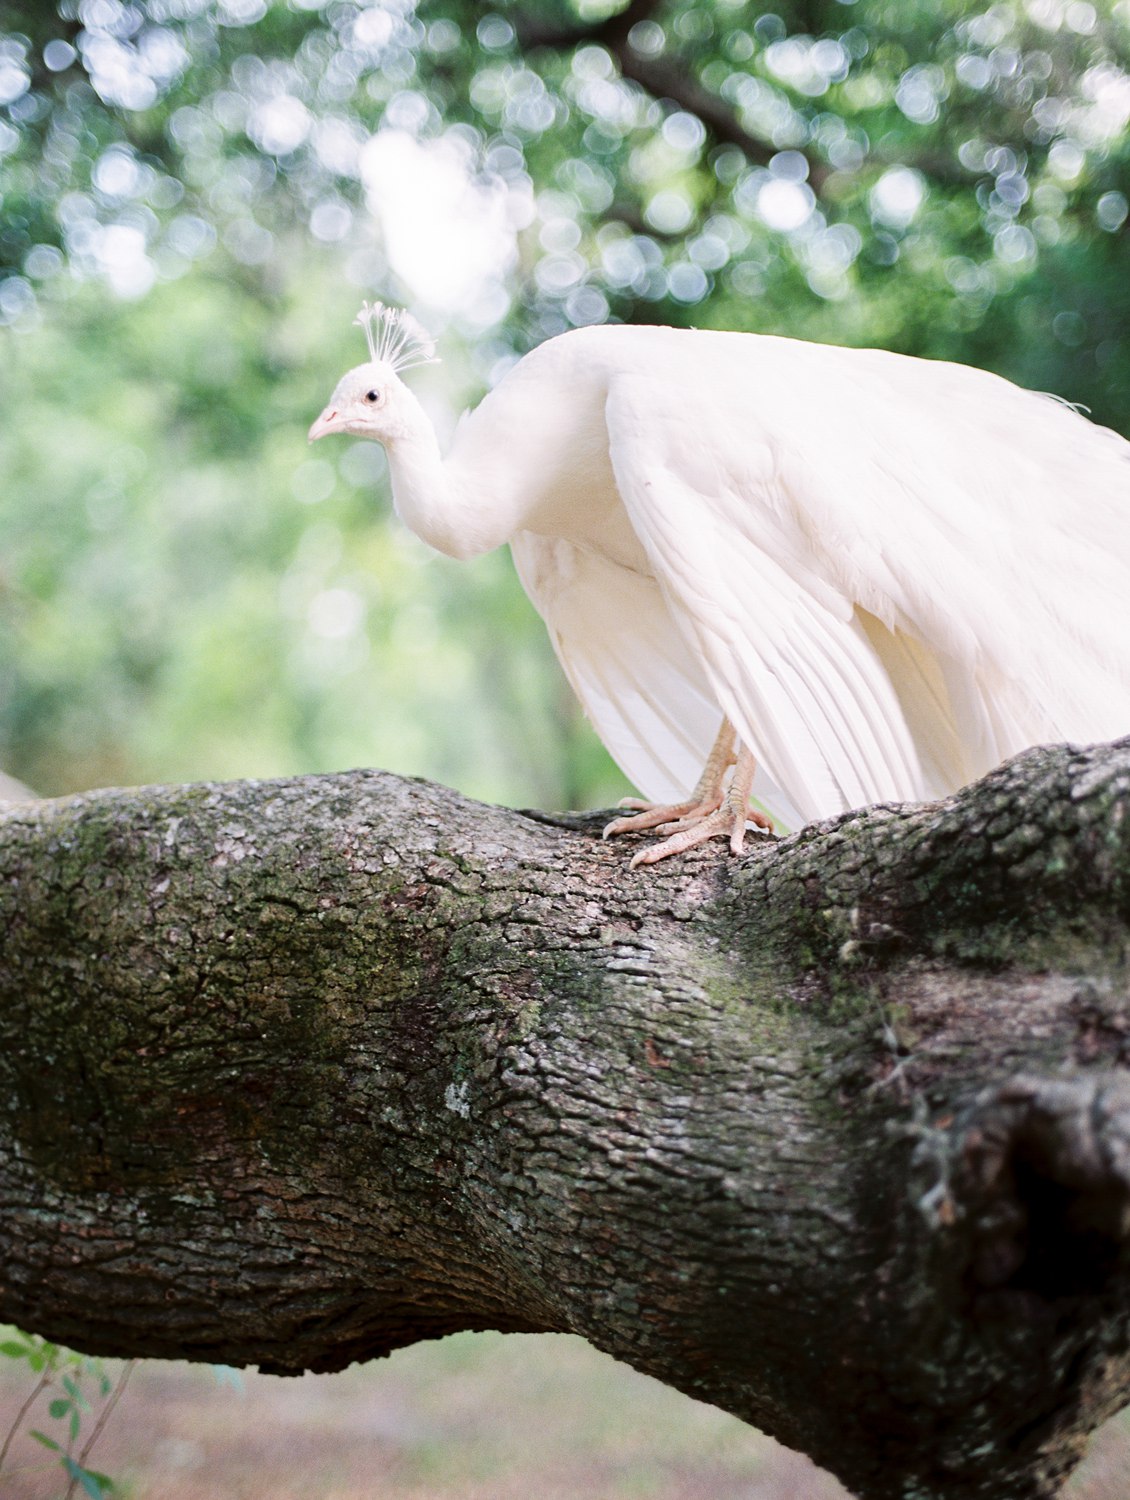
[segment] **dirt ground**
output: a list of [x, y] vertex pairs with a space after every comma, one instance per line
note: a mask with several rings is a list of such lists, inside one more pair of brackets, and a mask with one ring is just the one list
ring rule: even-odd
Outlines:
[[[389, 1359], [334, 1375], [293, 1380], [162, 1362], [140, 1363], [88, 1463], [117, 1479], [123, 1500], [846, 1500], [846, 1492], [830, 1477], [735, 1419], [675, 1393], [569, 1336], [461, 1335], [399, 1352]], [[1063, 1500], [1125, 1500], [1130, 1493], [1130, 1419], [1125, 1413], [1097, 1433], [1085, 1466], [1069, 1486]], [[1, 1500], [62, 1500], [67, 1486], [55, 1461], [23, 1431], [13, 1444], [0, 1476]], [[0, 1358], [0, 1444], [31, 1387], [25, 1366]], [[43, 1396], [25, 1424], [61, 1436], [60, 1423], [51, 1421]]]
[[[398, 1352], [389, 1359], [334, 1375], [289, 1380], [243, 1372], [235, 1389], [204, 1367], [158, 1362], [140, 1363], [88, 1463], [118, 1480], [126, 1500], [531, 1500], [843, 1500], [845, 1493], [832, 1479], [733, 1418], [684, 1397], [600, 1354], [575, 1337], [464, 1335]], [[62, 1500], [66, 1486], [55, 1460], [24, 1433], [14, 1442], [0, 1478], [2, 1500]], [[31, 1387], [25, 1367], [0, 1359], [0, 1443]], [[43, 1398], [27, 1424], [61, 1437]]]

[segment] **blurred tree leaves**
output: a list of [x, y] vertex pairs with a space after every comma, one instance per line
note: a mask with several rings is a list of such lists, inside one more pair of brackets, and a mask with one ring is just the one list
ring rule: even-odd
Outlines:
[[983, 7], [949, 0], [784, 0], [771, 11], [740, 2], [515, 0], [495, 6], [300, 0], [63, 0], [59, 7], [7, 4], [0, 46], [0, 395], [0, 764], [48, 792], [105, 781], [276, 773], [370, 763], [436, 776], [480, 795], [553, 805], [608, 800], [620, 783], [579, 722], [504, 556], [461, 567], [433, 557], [387, 518], [380, 452], [359, 444], [308, 454], [302, 435], [339, 373], [361, 355], [350, 319], [363, 294], [410, 303], [439, 333], [446, 365], [416, 378], [442, 426], [522, 349], [571, 325], [610, 318], [744, 328], [968, 360], [1087, 404], [1099, 420], [1130, 430], [1130, 0], [1003, 0]]

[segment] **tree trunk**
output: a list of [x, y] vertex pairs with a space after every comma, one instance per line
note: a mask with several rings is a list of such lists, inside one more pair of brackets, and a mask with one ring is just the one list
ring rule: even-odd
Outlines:
[[1129, 1395], [1127, 1238], [1130, 1227], [1130, 1085], [1122, 1065], [1130, 1017], [1125, 979], [1130, 741], [1110, 748], [1033, 750], [946, 803], [852, 813], [732, 860], [713, 849], [629, 874], [630, 840], [602, 844], [593, 818], [555, 819], [479, 806], [433, 786], [377, 773], [93, 794], [8, 808], [0, 817], [0, 1317], [93, 1353], [257, 1363], [269, 1371], [330, 1370], [458, 1329], [565, 1330], [807, 1452], [867, 1500], [1051, 1497], [1091, 1428]]

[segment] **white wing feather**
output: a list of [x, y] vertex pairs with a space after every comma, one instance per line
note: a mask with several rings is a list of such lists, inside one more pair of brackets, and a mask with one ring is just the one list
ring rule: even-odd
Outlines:
[[[793, 345], [801, 366], [755, 382], [737, 425], [743, 382], [730, 379], [724, 403], [696, 400], [688, 419], [686, 386], [668, 396], [662, 384], [633, 373], [612, 378], [607, 409], [610, 450], [620, 494], [678, 623], [691, 640], [714, 693], [744, 740], [809, 818], [877, 800], [939, 796], [1029, 744], [1062, 737], [1105, 738], [1130, 730], [1130, 447], [1067, 409], [980, 372], [861, 351], [819, 350], [819, 354], [852, 361], [829, 391], [804, 375], [805, 345]], [[1082, 474], [1092, 491], [1078, 494]]]
[[780, 487], [810, 537], [811, 554], [821, 575], [890, 630], [906, 632], [929, 648], [944, 674], [954, 719], [975, 775], [1026, 745], [1057, 738], [1106, 739], [1130, 729], [1130, 445], [1056, 401], [1029, 393], [985, 372], [868, 351], [851, 351], [855, 377], [819, 410], [819, 443], [792, 444], [779, 465]]
[[[668, 615], [656, 583], [595, 553], [583, 551], [567, 541], [523, 532], [511, 539], [511, 549], [522, 585], [542, 616], [570, 683], [610, 754], [633, 783], [661, 800], [676, 800], [701, 771], [703, 743], [708, 749], [722, 718], [684, 640]], [[633, 620], [632, 630], [624, 631], [624, 618]]]
[[489, 473], [501, 507], [511, 485], [531, 485], [523, 527], [511, 539], [522, 580], [545, 620], [569, 678], [613, 755], [646, 796], [671, 801], [693, 785], [724, 711], [768, 775], [758, 794], [787, 824], [871, 802], [942, 796], [1028, 745], [1059, 739], [1098, 740], [1130, 732], [1130, 445], [1062, 404], [968, 367], [768, 337], [644, 328], [585, 329], [550, 342], [523, 360], [476, 413], [463, 438], [464, 463]]
[[[610, 755], [633, 784], [656, 802], [677, 802], [695, 785], [718, 731], [722, 714], [687, 640], [676, 625], [656, 580], [562, 539], [521, 532], [511, 539], [512, 553], [522, 585], [545, 622], [555, 650], [572, 687]], [[759, 769], [753, 794], [791, 828], [803, 821], [796, 807]]]
[[607, 415], [613, 467], [628, 514], [647, 551], [676, 620], [690, 638], [715, 696], [773, 782], [786, 788], [805, 819], [887, 798], [910, 800], [930, 794], [897, 696], [850, 603], [821, 581], [781, 535], [769, 506], [750, 503], [749, 486], [768, 487], [769, 455], [746, 430], [743, 451], [747, 483], [739, 490], [723, 480], [706, 493], [683, 477], [698, 465], [678, 462], [679, 430], [664, 422], [638, 377], [620, 377], [612, 384]]

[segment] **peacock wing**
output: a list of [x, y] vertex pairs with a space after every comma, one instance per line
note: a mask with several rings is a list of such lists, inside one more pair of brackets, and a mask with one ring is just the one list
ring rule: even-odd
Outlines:
[[822, 580], [851, 602], [897, 687], [921, 755], [941, 754], [944, 780], [958, 784], [1036, 742], [1107, 739], [1130, 730], [1130, 444], [1054, 398], [1030, 392], [983, 370], [869, 350], [837, 350], [798, 346], [820, 379], [785, 379], [758, 404], [758, 415], [776, 435], [773, 488], [781, 514], [800, 536], [807, 560]]
[[849, 596], [828, 578], [781, 490], [772, 438], [751, 419], [738, 434], [691, 419], [647, 377], [622, 374], [611, 382], [606, 411], [611, 461], [623, 503], [644, 548], [672, 617], [689, 645], [697, 670], [758, 761], [806, 820], [882, 800], [913, 800], [937, 794], [921, 763], [891, 678]]
[[511, 540], [512, 555], [523, 587], [545, 622], [551, 642], [572, 687], [603, 743], [626, 776], [646, 797], [658, 801], [678, 801], [695, 783], [718, 729], [722, 715], [696, 668], [689, 645], [671, 618], [656, 582], [595, 552], [559, 538], [518, 531]]

